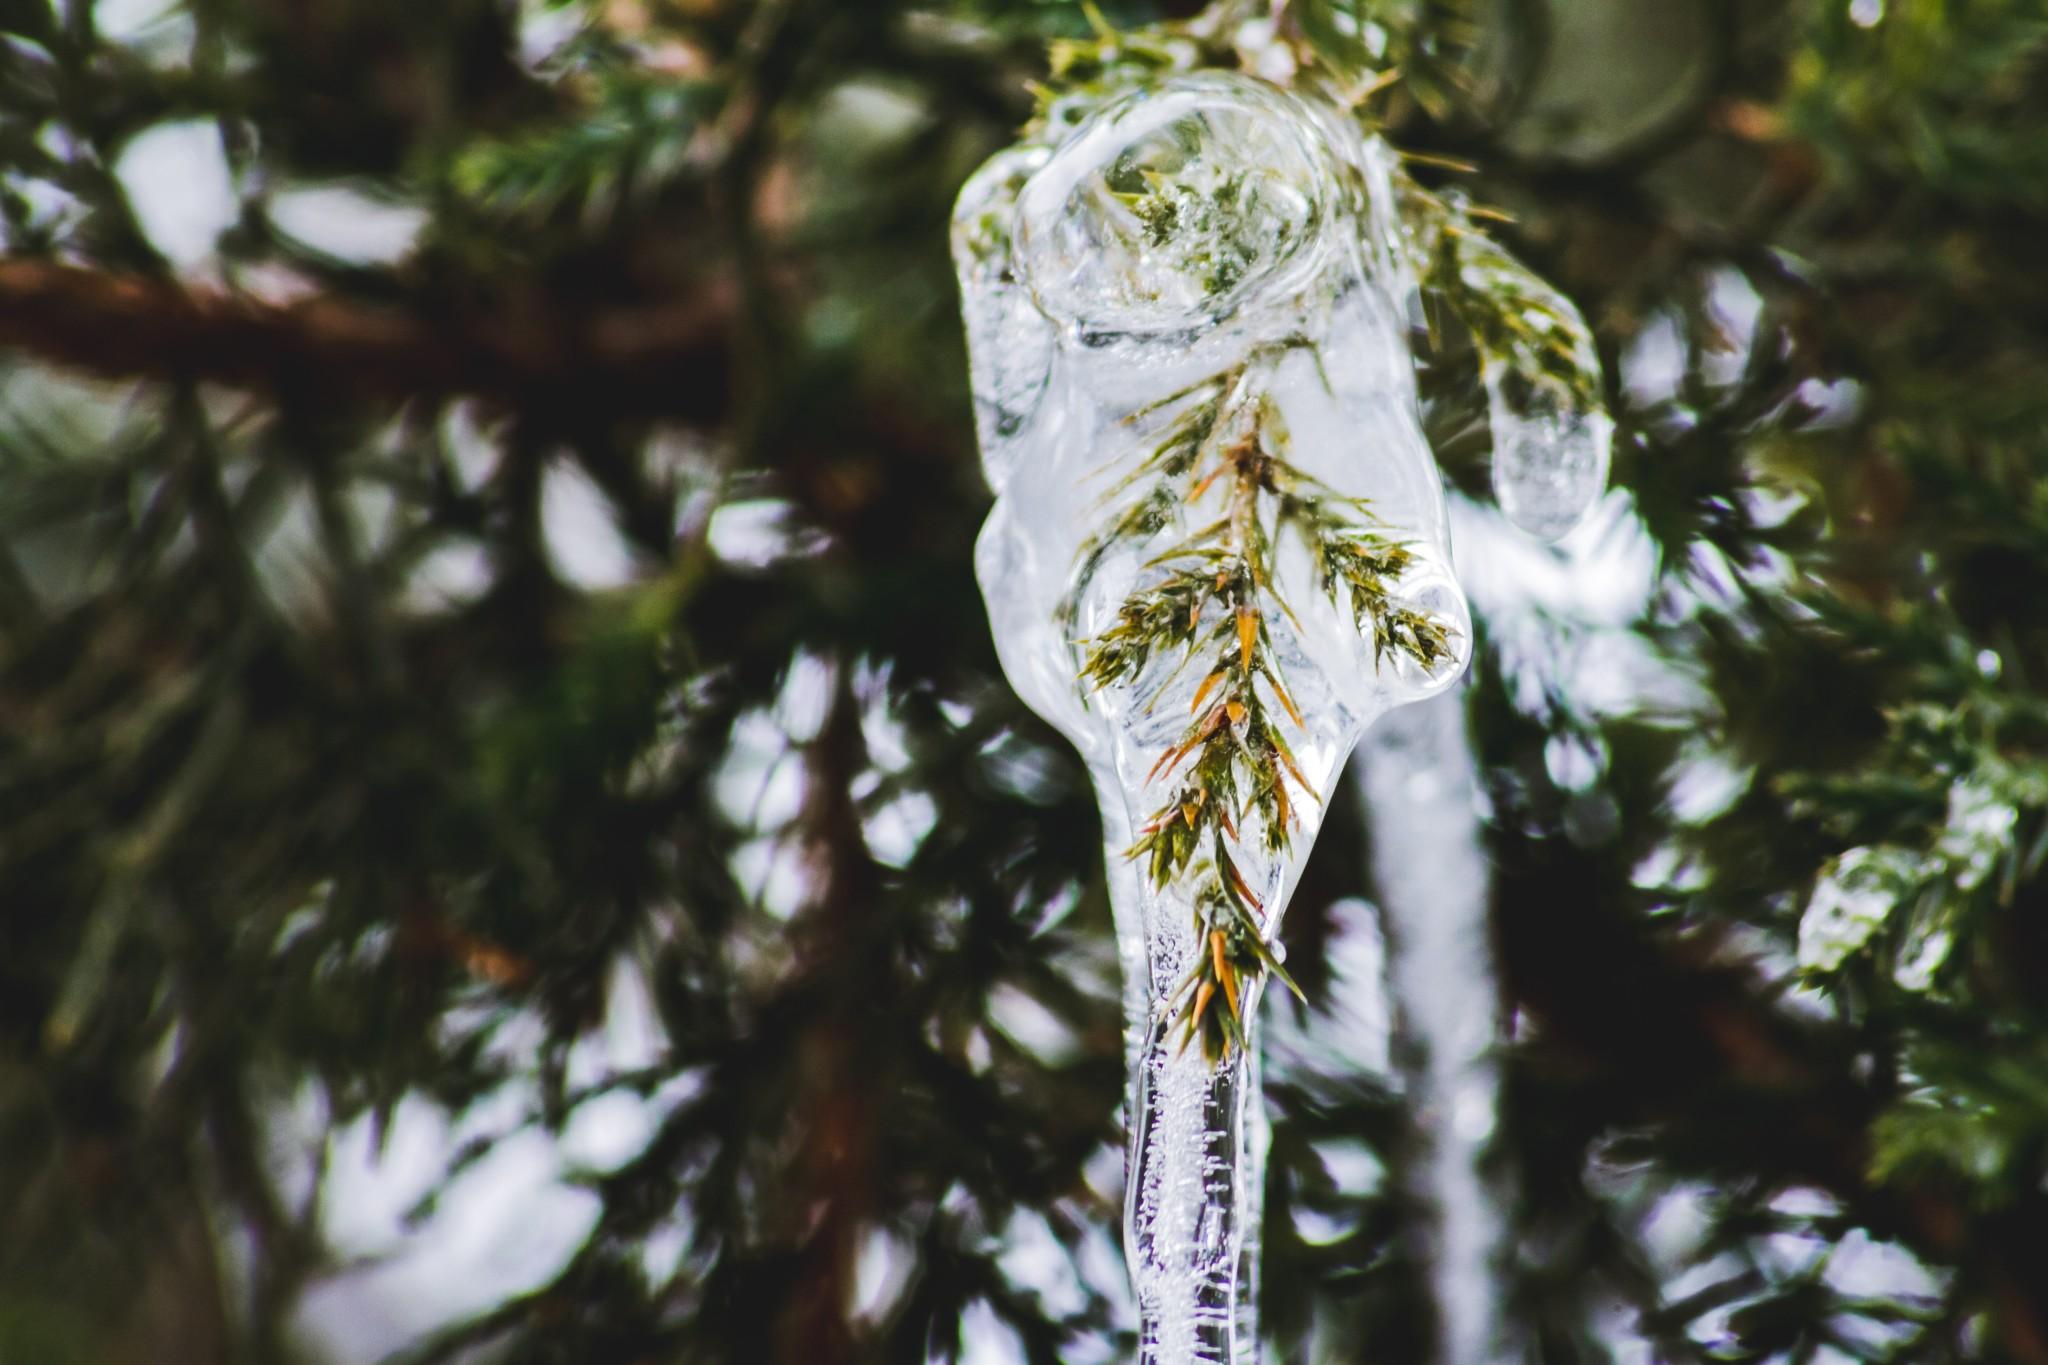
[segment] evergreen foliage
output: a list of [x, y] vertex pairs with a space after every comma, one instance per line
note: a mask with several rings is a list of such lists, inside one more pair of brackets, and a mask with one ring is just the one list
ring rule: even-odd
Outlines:
[[[0, 1363], [320, 1361], [349, 1327], [417, 1362], [928, 1361], [1007, 1332], [1033, 1363], [1126, 1359], [1131, 1315], [1118, 1261], [1123, 1056], [1099, 828], [1080, 764], [1001, 682], [969, 564], [982, 512], [945, 225], [960, 180], [1040, 109], [1033, 85], [1216, 52], [1223, 39], [1131, 31], [1197, 6], [1052, 0], [0, 1]], [[1508, 1096], [1493, 1148], [1513, 1230], [1513, 1314], [1529, 1361], [2048, 1361], [2048, 14], [2038, 0], [1293, 0], [1279, 31], [1336, 71], [1411, 160], [1412, 193], [1475, 206], [1592, 320], [1620, 426], [1615, 501], [1561, 572], [1486, 511], [1480, 351], [1566, 343], [1432, 288], [1425, 416], [1453, 487], [1478, 617], [1470, 723], [1486, 791]], [[1288, 968], [1312, 1004], [1273, 994], [1263, 1300], [1277, 1360], [1425, 1362], [1433, 1348], [1403, 1075], [1362, 1056], [1346, 907], [1372, 895], [1356, 794], [1341, 786], [1287, 922]], [[553, 1260], [483, 1301], [364, 1266], [363, 1153], [401, 1157], [442, 1135], [394, 1223], [420, 1230], [516, 1197], [497, 1234], [571, 1226]], [[507, 1174], [536, 1150], [573, 1168], [545, 1200]]]

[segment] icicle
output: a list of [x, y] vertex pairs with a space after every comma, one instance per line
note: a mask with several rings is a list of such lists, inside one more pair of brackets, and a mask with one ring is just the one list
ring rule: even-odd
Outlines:
[[1497, 1115], [1498, 1077], [1493, 1060], [1498, 1006], [1487, 936], [1488, 875], [1480, 841], [1472, 765], [1459, 697], [1454, 692], [1388, 716], [1364, 740], [1354, 772], [1365, 801], [1399, 1034], [1406, 1034], [1401, 1050], [1410, 1056], [1411, 1103], [1421, 1138], [1413, 1182], [1433, 1229], [1428, 1257], [1440, 1322], [1439, 1358], [1444, 1365], [1492, 1365], [1505, 1358], [1499, 1268], [1507, 1236], [1499, 1211], [1505, 1205], [1481, 1171]]
[[1428, 200], [1424, 273], [1437, 266], [1432, 284], [1442, 290], [1472, 332], [1488, 402], [1493, 445], [1492, 487], [1503, 512], [1519, 529], [1545, 540], [1558, 540], [1581, 523], [1605, 490], [1614, 425], [1603, 407], [1601, 369], [1591, 334], [1573, 302], [1474, 227], [1456, 196], [1446, 200]]
[[1580, 524], [1605, 489], [1614, 427], [1599, 399], [1601, 371], [1590, 333], [1572, 302], [1485, 237], [1462, 239], [1459, 252], [1463, 282], [1471, 294], [1503, 310], [1503, 325], [1481, 336], [1481, 366], [1493, 439], [1492, 481], [1497, 500], [1509, 520], [1528, 533], [1550, 541], [1560, 538]]
[[1207, 73], [1166, 77], [998, 157], [964, 191], [954, 230], [985, 461], [999, 498], [978, 542], [977, 565], [1003, 665], [1023, 699], [1071, 737], [1091, 767], [1102, 805], [1133, 1028], [1126, 1245], [1142, 1317], [1142, 1360], [1160, 1365], [1236, 1365], [1257, 1359], [1257, 1225], [1265, 1149], [1257, 1063], [1259, 998], [1279, 972], [1278, 926], [1340, 766], [1366, 726], [1386, 708], [1438, 693], [1461, 672], [1472, 635], [1464, 598], [1451, 575], [1440, 482], [1418, 424], [1406, 319], [1410, 280], [1393, 253], [1387, 155], [1333, 110], [1244, 76]]
[[1522, 530], [1545, 540], [1558, 540], [1580, 525], [1605, 488], [1613, 423], [1600, 408], [1579, 405], [1565, 386], [1528, 376], [1490, 359], [1482, 367], [1493, 437], [1492, 480], [1496, 498], [1507, 518]]

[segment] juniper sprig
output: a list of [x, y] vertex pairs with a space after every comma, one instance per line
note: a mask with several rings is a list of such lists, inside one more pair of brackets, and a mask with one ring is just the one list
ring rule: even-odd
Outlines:
[[[1287, 428], [1263, 383], [1280, 353], [1311, 344], [1296, 338], [1130, 415], [1133, 424], [1164, 416], [1154, 448], [1103, 500], [1118, 507], [1079, 552], [1072, 588], [1060, 607], [1061, 623], [1074, 633], [1083, 595], [1112, 550], [1146, 546], [1200, 508], [1216, 513], [1147, 561], [1111, 626], [1076, 644], [1083, 693], [1141, 684], [1150, 711], [1193, 663], [1207, 665], [1188, 705], [1189, 722], [1152, 765], [1146, 783], [1172, 782], [1172, 795], [1140, 826], [1128, 852], [1155, 891], [1180, 882], [1189, 888], [1201, 954], [1168, 1002], [1186, 1045], [1199, 1036], [1211, 1062], [1244, 1043], [1244, 1018], [1268, 972], [1299, 993], [1270, 950], [1267, 910], [1231, 853], [1251, 841], [1276, 858], [1290, 848], [1301, 802], [1322, 799], [1296, 761], [1285, 729], [1307, 729], [1275, 656], [1270, 625], [1276, 614], [1299, 623], [1271, 579], [1274, 545], [1285, 532], [1299, 536], [1309, 551], [1318, 587], [1374, 645], [1375, 663], [1399, 653], [1431, 671], [1451, 656], [1451, 629], [1434, 615], [1397, 604], [1393, 590], [1414, 559], [1407, 545], [1386, 535], [1367, 500], [1341, 495], [1292, 463]], [[1174, 662], [1163, 676], [1152, 669], [1160, 659]]]

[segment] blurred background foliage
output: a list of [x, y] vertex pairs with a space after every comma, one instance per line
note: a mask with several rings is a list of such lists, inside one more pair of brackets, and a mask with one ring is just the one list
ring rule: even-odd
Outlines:
[[[1029, 115], [1051, 42], [1191, 14], [1194, 6], [1003, 0], [0, 0], [0, 1362], [1092, 1362], [1127, 1356], [1133, 1317], [1120, 1265], [1119, 1017], [1096, 819], [1078, 763], [1002, 684], [969, 568], [982, 512], [944, 226], [957, 184]], [[1402, 72], [1366, 102], [1427, 180], [1504, 214], [1503, 234], [1595, 322], [1621, 428], [1614, 493], [1593, 526], [1556, 553], [1517, 542], [1486, 503], [1483, 408], [1453, 344], [1424, 387], [1484, 638], [1467, 698], [1486, 802], [1507, 1096], [1494, 1137], [1518, 1360], [1560, 1362], [2048, 1360], [2048, 306], [2048, 8], [2029, 0], [1292, 0], [1279, 32], [1337, 70]], [[1317, 1005], [1272, 1010], [1265, 1308], [1275, 1360], [1434, 1360], [1399, 1018], [1389, 1018], [1357, 797], [1343, 792], [1288, 922], [1292, 965]]]

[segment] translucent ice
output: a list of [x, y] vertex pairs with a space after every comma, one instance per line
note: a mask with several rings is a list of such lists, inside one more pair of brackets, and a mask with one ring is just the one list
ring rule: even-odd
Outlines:
[[1598, 500], [1606, 485], [1614, 426], [1599, 399], [1601, 370], [1591, 334], [1570, 300], [1486, 237], [1462, 232], [1457, 249], [1463, 296], [1483, 305], [1475, 329], [1493, 439], [1493, 488], [1502, 510], [1517, 527], [1542, 539], [1557, 540], [1577, 526]]
[[1256, 1060], [1258, 999], [1278, 970], [1280, 917], [1320, 823], [1323, 798], [1364, 727], [1389, 707], [1439, 693], [1461, 671], [1472, 635], [1464, 598], [1451, 574], [1441, 487], [1418, 423], [1406, 318], [1414, 283], [1396, 250], [1388, 151], [1333, 108], [1245, 76], [1204, 72], [1162, 79], [997, 156], [964, 187], [954, 227], [984, 465], [998, 497], [977, 545], [977, 568], [1004, 668], [1024, 700], [1070, 737], [1091, 767], [1102, 808], [1126, 979], [1131, 1073], [1126, 1245], [1142, 1317], [1142, 1359], [1167, 1365], [1231, 1365], [1256, 1359], [1256, 1223], [1264, 1150]]
[[1508, 519], [1521, 529], [1545, 540], [1557, 540], [1576, 528], [1596, 502], [1606, 485], [1612, 422], [1600, 408], [1577, 405], [1562, 385], [1531, 383], [1504, 365], [1490, 362], [1483, 367], [1493, 438], [1493, 485], [1497, 501]]
[[1981, 781], [1965, 779], [1950, 787], [1946, 823], [1937, 842], [1937, 850], [1948, 863], [1958, 890], [1972, 891], [1982, 884], [2012, 847], [2013, 831], [2018, 819], [2018, 810], [2001, 793]]
[[1833, 971], [1868, 943], [1900, 903], [1919, 889], [1929, 874], [1927, 859], [1909, 849], [1883, 845], [1850, 849], [1824, 868], [1801, 920], [1798, 938], [1798, 964], [1809, 971]]
[[1436, 1358], [1445, 1365], [1484, 1365], [1521, 1356], [1507, 1342], [1501, 1291], [1508, 1206], [1488, 1159], [1498, 1115], [1499, 1075], [1493, 1058], [1500, 1033], [1498, 986], [1488, 945], [1489, 872], [1481, 837], [1473, 760], [1459, 699], [1453, 693], [1389, 716], [1361, 744], [1354, 769], [1367, 816], [1394, 1005], [1398, 1011], [1409, 1103], [1418, 1111], [1409, 1137], [1411, 1193], [1428, 1231], [1419, 1248], [1437, 1299], [1439, 1325]]

